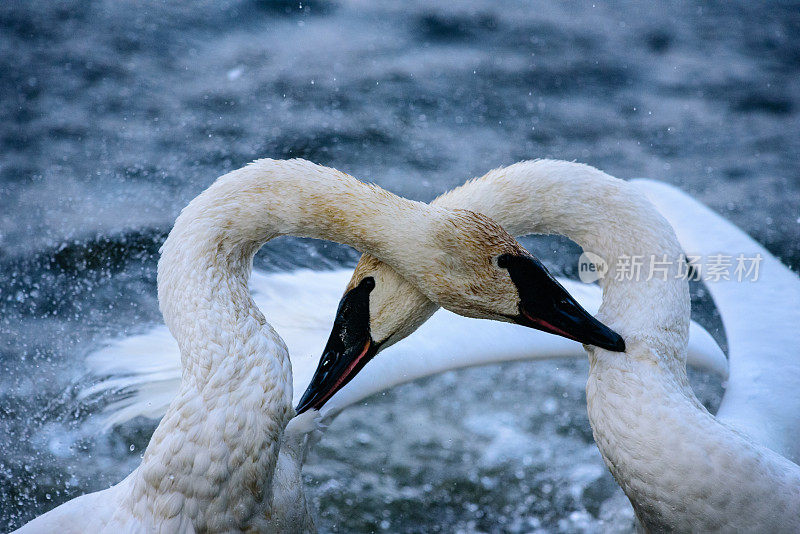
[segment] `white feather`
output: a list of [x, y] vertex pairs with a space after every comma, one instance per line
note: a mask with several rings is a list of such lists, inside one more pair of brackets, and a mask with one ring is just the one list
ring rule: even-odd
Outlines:
[[[380, 352], [358, 375], [323, 407], [323, 415], [333, 415], [373, 394], [403, 383], [453, 369], [518, 360], [534, 360], [564, 357], [585, 358], [585, 352], [579, 343], [538, 331], [500, 322], [464, 318], [445, 310], [440, 310], [412, 336]], [[122, 398], [108, 404], [103, 415], [106, 429], [139, 416], [159, 419], [171, 402], [180, 381], [180, 357], [177, 345], [165, 326], [161, 325], [152, 328], [145, 333], [111, 341], [104, 347], [88, 355], [86, 361], [89, 372], [103, 379], [82, 391], [82, 397], [119, 392]], [[268, 310], [268, 319], [281, 334], [292, 356], [294, 387], [294, 402], [298, 401], [310, 381], [329, 333], [341, 293], [352, 273], [348, 270], [324, 271], [299, 270], [288, 273], [264, 273], [254, 270], [250, 284], [254, 299], [261, 310]], [[726, 376], [727, 359], [709, 333], [698, 324], [691, 323], [689, 364]], [[599, 287], [559, 278], [562, 284], [591, 313], [595, 313], [600, 306], [601, 294]]]

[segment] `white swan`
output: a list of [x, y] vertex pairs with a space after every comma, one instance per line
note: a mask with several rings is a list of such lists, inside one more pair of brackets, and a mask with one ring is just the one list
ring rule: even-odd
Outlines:
[[[636, 181], [636, 186], [646, 191], [675, 226], [688, 251], [707, 255], [715, 252], [762, 254], [762, 276], [757, 284], [715, 283], [710, 286], [727, 329], [730, 350], [734, 364], [723, 405], [728, 411], [720, 410], [720, 419], [736, 424], [762, 442], [790, 457], [796, 457], [797, 444], [793, 437], [798, 424], [799, 390], [794, 386], [799, 376], [796, 359], [791, 357], [791, 349], [796, 346], [792, 326], [797, 324], [798, 279], [763, 248], [729, 223], [677, 189], [657, 182]], [[567, 341], [528, 330], [505, 331], [508, 325], [485, 322], [471, 323], [468, 328], [462, 328], [463, 319], [441, 311], [423, 328], [423, 332], [381, 353], [346, 387], [322, 408], [333, 413], [373, 392], [402, 381], [442, 370], [486, 362], [535, 357], [541, 343], [553, 343], [540, 353], [578, 354]], [[148, 400], [154, 400], [152, 416], [161, 414], [160, 403], [145, 386], [162, 371], [161, 398], [171, 396], [175, 365], [168, 347], [158, 343], [159, 331], [155, 330], [145, 335], [126, 339], [95, 355], [93, 362], [99, 371], [133, 373], [116, 385], [132, 384], [143, 389], [127, 404], [128, 412], [117, 412], [121, 419], [143, 412]], [[301, 281], [321, 281], [310, 289], [314, 294], [328, 283], [343, 279], [343, 273], [278, 274], [253, 277], [256, 299], [270, 299], [279, 295], [271, 287], [291, 287], [300, 294], [297, 302], [304, 302]], [[563, 163], [550, 169], [543, 162], [516, 165], [528, 167], [530, 181], [540, 174], [571, 174], [572, 164]], [[312, 341], [301, 353], [307, 354], [321, 339], [316, 322], [294, 341], [301, 347], [304, 339]], [[733, 398], [771, 407], [767, 417], [753, 417], [739, 404], [732, 403]], [[154, 374], [140, 374], [135, 360], [142, 354], [153, 355]], [[721, 362], [715, 344], [704, 351], [701, 344], [698, 356], [713, 364]], [[788, 354], [776, 367], [769, 361], [773, 354]], [[466, 206], [476, 198], [493, 199], [485, 192], [466, 199]], [[738, 370], [760, 371], [755, 382], [751, 376]], [[389, 290], [417, 291], [403, 282], [400, 287]], [[496, 218], [503, 219], [503, 206], [498, 204]], [[317, 310], [332, 300], [329, 292], [327, 298]], [[742, 391], [737, 397], [728, 396], [735, 390]], [[301, 386], [304, 382], [298, 373], [296, 383]], [[372, 272], [389, 269], [384, 264]], [[309, 365], [307, 359], [304, 371], [308, 377]], [[569, 290], [581, 296], [576, 286]], [[114, 381], [107, 381], [103, 386], [114, 386]], [[742, 310], [741, 302], [748, 302], [747, 308]], [[496, 209], [485, 205], [479, 209]]]
[[[569, 295], [554, 281], [544, 276], [536, 286], [542, 293], [559, 295], [556, 304], [524, 299], [508, 275], [492, 259], [508, 254], [531, 261], [533, 273], [544, 273], [508, 233], [487, 217], [463, 210], [448, 210], [402, 199], [336, 171], [300, 160], [280, 161], [262, 160], [223, 176], [184, 209], [161, 250], [158, 273], [159, 304], [166, 323], [180, 348], [183, 372], [180, 387], [146, 449], [141, 465], [122, 482], [104, 491], [79, 497], [23, 526], [20, 532], [93, 532], [122, 530], [128, 532], [239, 532], [308, 531], [314, 527], [302, 491], [299, 467], [302, 462], [302, 443], [293, 443], [314, 427], [312, 423], [283, 435], [292, 414], [291, 363], [284, 343], [254, 303], [247, 286], [255, 252], [269, 239], [287, 234], [335, 240], [369, 252], [384, 260], [438, 303], [459, 311], [506, 321], [519, 309], [568, 315], [576, 335], [615, 348], [621, 338], [571, 302]], [[366, 280], [351, 293], [350, 312], [356, 315], [375, 285]]]
[[[349, 385], [324, 406], [323, 412], [329, 416], [373, 393], [399, 383], [450, 369], [493, 362], [565, 356], [581, 356], [583, 352], [578, 345], [562, 338], [546, 335], [534, 330], [516, 329], [507, 324], [483, 321], [476, 323], [442, 310], [422, 328], [423, 332], [383, 352]], [[339, 294], [330, 289], [344, 283], [347, 275], [346, 271], [328, 272], [299, 271], [295, 273], [264, 274], [254, 273], [251, 282], [258, 305], [273, 312], [274, 322], [284, 335], [293, 357], [295, 392], [299, 393], [309, 381], [316, 361], [315, 354], [322, 342]], [[145, 334], [120, 340], [90, 357], [89, 362], [96, 372], [110, 377], [85, 393], [89, 394], [114, 389], [133, 389], [135, 394], [109, 407], [107, 424], [114, 424], [138, 415], [159, 417], [175, 393], [178, 352], [174, 342], [165, 327], [159, 327]], [[725, 374], [726, 360], [712, 339], [702, 328], [693, 324], [690, 355], [695, 364]], [[597, 310], [600, 299], [598, 287], [562, 281], [590, 310]], [[285, 454], [293, 461], [278, 465], [276, 477], [283, 471], [299, 474], [299, 465], [294, 460], [301, 453]], [[396, 292], [417, 291], [406, 283]], [[301, 435], [292, 440], [301, 444]]]
[[[677, 274], [683, 253], [671, 227], [633, 186], [586, 166], [564, 162], [533, 161], [496, 170], [437, 199], [438, 206], [461, 206], [491, 216], [513, 233], [553, 232], [567, 235], [584, 248], [614, 262], [633, 257], [641, 258], [642, 277], [609, 276], [603, 280], [604, 298], [598, 316], [622, 333], [628, 348], [623, 355], [588, 346], [591, 369], [587, 389], [589, 416], [599, 449], [611, 471], [631, 501], [642, 524], [651, 531], [800, 531], [800, 468], [775, 450], [791, 457], [796, 450], [797, 406], [798, 361], [795, 334], [797, 278], [770, 256], [762, 273], [775, 286], [735, 286], [731, 283], [711, 291], [722, 302], [725, 324], [743, 333], [731, 333], [732, 362], [731, 400], [724, 399], [719, 420], [707, 412], [691, 393], [685, 370], [689, 314], [688, 283]], [[692, 242], [706, 251], [715, 239], [720, 247], [752, 243], [704, 209], [700, 220], [684, 217], [682, 227], [692, 235], [706, 235]], [[389, 270], [371, 258], [362, 258], [351, 282]], [[768, 315], [775, 300], [781, 312], [787, 311], [787, 321], [782, 316], [773, 335]], [[667, 273], [647, 279], [648, 267], [663, 259], [669, 260]], [[671, 188], [649, 184], [650, 190], [668, 207]], [[396, 329], [405, 334], [415, 326], [414, 315]], [[746, 310], [733, 310], [737, 306], [748, 307], [752, 301], [757, 320]], [[320, 396], [314, 380], [310, 397]], [[788, 410], [781, 394], [790, 394]], [[786, 284], [790, 295], [779, 293]], [[754, 251], [731, 249], [730, 253]], [[767, 362], [774, 354], [776, 363]]]

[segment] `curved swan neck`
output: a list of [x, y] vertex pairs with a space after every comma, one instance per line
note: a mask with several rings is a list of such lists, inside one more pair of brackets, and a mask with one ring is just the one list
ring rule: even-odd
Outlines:
[[[179, 283], [159, 284], [159, 299], [165, 320], [179, 343], [192, 335], [196, 320], [186, 321], [193, 314], [206, 308], [196, 305], [198, 300], [224, 298], [225, 305], [214, 313], [248, 313], [253, 306], [248, 294], [240, 290], [248, 280], [253, 255], [267, 241], [282, 234], [331, 240], [365, 250], [394, 266], [405, 275], [413, 276], [424, 271], [409, 258], [415, 249], [424, 249], [436, 210], [422, 203], [409, 201], [357, 180], [343, 173], [302, 160], [259, 160], [221, 177], [183, 210], [163, 247], [159, 270], [159, 281], [168, 276], [190, 280], [200, 277], [206, 280], [189, 286]], [[405, 223], [403, 233], [396, 231], [398, 222]], [[218, 282], [220, 272], [224, 274], [225, 284]], [[229, 305], [230, 296], [234, 296], [234, 306]]]
[[[795, 531], [800, 528], [799, 467], [716, 420], [695, 398], [686, 378], [685, 361], [690, 311], [687, 279], [679, 274], [682, 250], [670, 225], [633, 186], [587, 166], [566, 162], [538, 161], [525, 162], [492, 172], [439, 199], [437, 204], [465, 206], [493, 217], [513, 233], [559, 233], [568, 236], [584, 248], [601, 256], [613, 266], [624, 257], [638, 256], [642, 259], [640, 276], [618, 278], [612, 271], [602, 280], [604, 295], [599, 318], [624, 336], [628, 348], [623, 355], [589, 347], [591, 370], [587, 386], [587, 406], [595, 440], [607, 465], [631, 501], [642, 524], [651, 531]], [[666, 277], [650, 276], [649, 270], [666, 254]]]
[[[609, 270], [600, 281], [604, 291], [604, 299], [598, 317], [628, 340], [640, 339], [674, 354], [680, 363], [685, 362], [685, 347], [688, 334], [689, 314], [688, 283], [678, 276], [682, 250], [671, 227], [657, 211], [632, 185], [586, 165], [561, 161], [538, 160], [523, 162], [492, 171], [436, 199], [433, 203], [443, 207], [461, 207], [482, 213], [494, 219], [514, 235], [541, 233], [565, 235], [580, 245], [584, 250], [598, 255], [607, 262]], [[664, 332], [674, 333], [666, 345]]]
[[[159, 301], [164, 320], [179, 345], [183, 367], [180, 390], [154, 434], [137, 474], [133, 478], [129, 509], [144, 516], [192, 517], [199, 530], [229, 530], [232, 525], [246, 530], [266, 520], [272, 501], [272, 482], [284, 429], [293, 412], [291, 368], [286, 347], [252, 300], [247, 285], [255, 252], [268, 240], [285, 234], [338, 241], [365, 250], [407, 272], [425, 272], [406, 258], [412, 246], [425, 247], [430, 224], [436, 223], [438, 209], [402, 199], [334, 170], [300, 160], [281, 161], [260, 160], [221, 177], [182, 211], [161, 250], [158, 272]], [[398, 221], [409, 231], [396, 232]]]
[[267, 241], [282, 234], [330, 240], [348, 244], [360, 250], [370, 250], [374, 255], [392, 260], [398, 258], [401, 267], [409, 263], [403, 259], [408, 249], [415, 246], [414, 236], [409, 236], [405, 228], [403, 233], [397, 232], [397, 223], [412, 218], [423, 234], [428, 218], [419, 216], [419, 211], [431, 215], [433, 211], [426, 204], [401, 198], [375, 186], [361, 182], [342, 172], [303, 160], [279, 160], [261, 159], [223, 176], [187, 206], [176, 223], [176, 230], [185, 218], [199, 217], [212, 225], [200, 231], [208, 237], [208, 243], [224, 255], [240, 250], [249, 255]]

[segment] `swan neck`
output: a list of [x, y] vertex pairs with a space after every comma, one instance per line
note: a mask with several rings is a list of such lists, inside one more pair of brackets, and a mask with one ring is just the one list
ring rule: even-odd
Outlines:
[[[612, 177], [590, 166], [562, 161], [539, 160], [523, 162], [493, 171], [435, 200], [435, 204], [445, 207], [464, 207], [484, 214], [494, 219], [515, 236], [535, 233], [564, 235], [605, 261], [609, 271], [599, 281], [605, 292], [598, 318], [620, 333], [627, 341], [639, 339], [668, 348], [684, 361], [689, 322], [688, 282], [681, 275], [682, 250], [670, 225], [632, 184]], [[664, 332], [675, 333], [665, 337]]]
[[[196, 335], [196, 327], [204, 322], [205, 311], [241, 316], [254, 315], [263, 322], [246, 290], [254, 253], [267, 241], [282, 234], [336, 241], [369, 253], [394, 266], [403, 274], [413, 274], [420, 269], [408, 258], [428, 241], [428, 216], [420, 217], [419, 211], [434, 211], [424, 204], [406, 200], [359, 181], [343, 173], [302, 160], [260, 160], [221, 177], [183, 210], [163, 247], [159, 270], [159, 299], [165, 320], [179, 343]], [[399, 223], [404, 225], [404, 233], [396, 232]], [[410, 218], [414, 224], [405, 224]]]
[[[697, 401], [687, 380], [685, 365], [690, 310], [688, 282], [679, 270], [682, 250], [670, 225], [632, 184], [616, 179], [590, 167], [569, 162], [539, 161], [525, 162], [491, 172], [435, 201], [440, 205], [465, 207], [492, 217], [512, 234], [556, 233], [568, 236], [588, 252], [596, 253], [614, 268], [613, 262], [636, 256], [641, 258], [639, 277], [617, 277], [611, 271], [600, 281], [604, 295], [598, 318], [626, 338], [625, 354], [587, 347], [591, 368], [587, 388], [587, 406], [594, 437], [604, 461], [629, 498], [643, 526], [649, 531], [794, 531], [800, 528], [799, 470], [786, 459], [750, 441], [746, 436], [718, 421]], [[667, 262], [666, 276], [649, 276], [649, 270], [663, 257]]]
[[[159, 302], [164, 319], [180, 348], [183, 371], [180, 390], [153, 436], [135, 480], [131, 507], [151, 506], [150, 500], [164, 498], [171, 505], [194, 503], [199, 523], [210, 530], [224, 530], [221, 525], [237, 524], [244, 529], [252, 527], [272, 501], [272, 483], [284, 428], [293, 414], [291, 369], [287, 348], [249, 295], [248, 284], [254, 253], [269, 239], [285, 234], [338, 241], [369, 252], [384, 260], [410, 269], [414, 266], [401, 261], [411, 242], [424, 242], [425, 224], [408, 225], [421, 232], [393, 233], [399, 219], [413, 217], [422, 204], [406, 201], [333, 170], [300, 160], [281, 161], [261, 160], [219, 178], [182, 211], [161, 250], [158, 272]], [[172, 480], [181, 481], [180, 489], [172, 488]], [[178, 492], [173, 500], [169, 491]]]

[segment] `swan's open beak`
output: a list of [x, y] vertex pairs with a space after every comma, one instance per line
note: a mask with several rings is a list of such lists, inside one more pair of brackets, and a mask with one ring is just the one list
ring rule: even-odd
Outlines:
[[537, 259], [530, 256], [514, 255], [503, 255], [497, 260], [500, 266], [507, 269], [520, 295], [519, 315], [511, 318], [519, 324], [554, 334], [586, 344], [618, 352], [625, 352], [625, 344], [622, 337], [589, 314], [561, 285]]
[[298, 404], [296, 410], [299, 415], [309, 409], [320, 409], [334, 394], [351, 380], [378, 351], [380, 345], [374, 342], [370, 336], [369, 313], [369, 293], [374, 287], [374, 280], [366, 277], [359, 285], [346, 293], [340, 303], [331, 333], [316, 372]]

